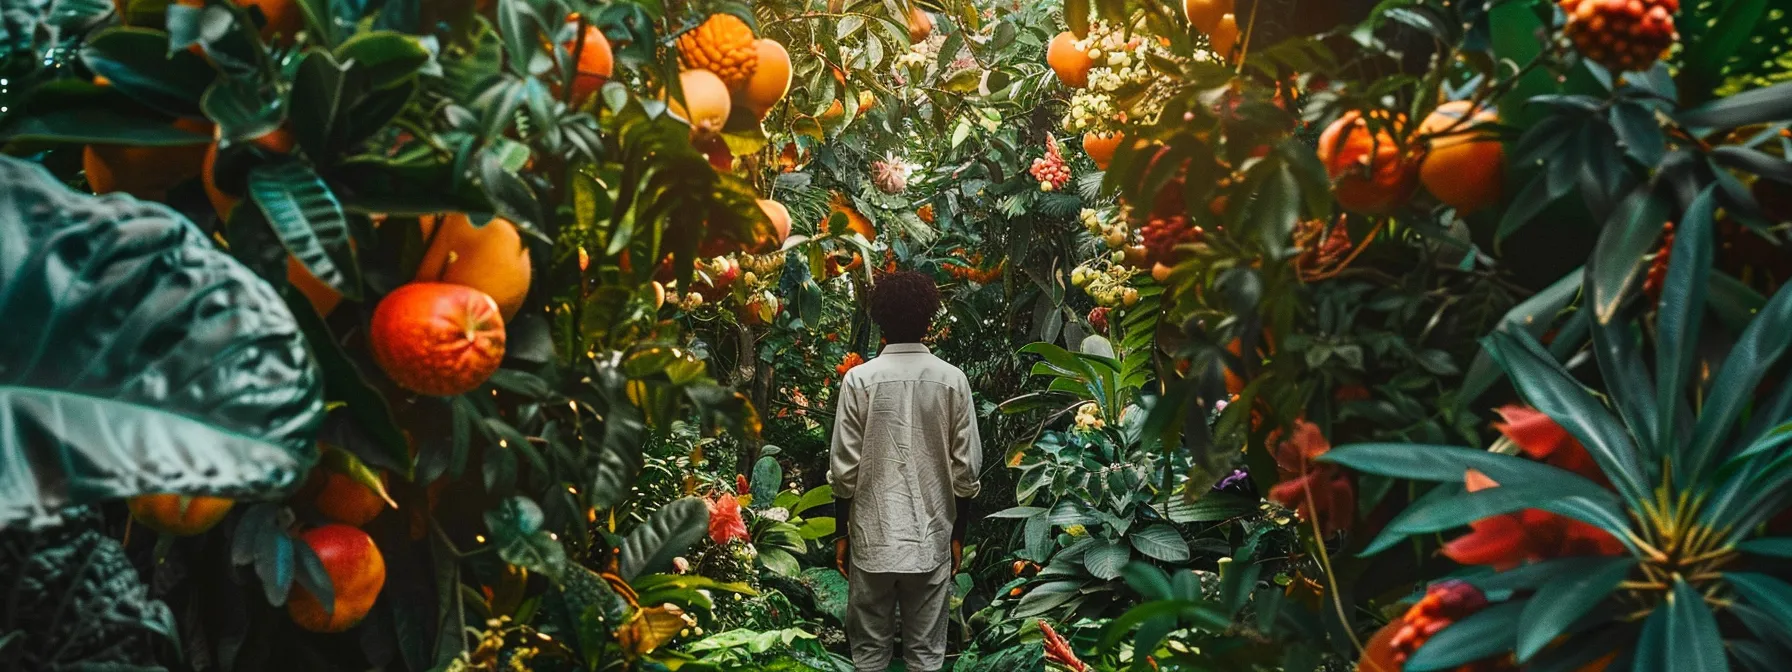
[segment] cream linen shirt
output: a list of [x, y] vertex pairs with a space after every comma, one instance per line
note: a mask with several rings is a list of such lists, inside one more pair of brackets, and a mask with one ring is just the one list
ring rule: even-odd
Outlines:
[[877, 573], [924, 573], [936, 570], [950, 559], [950, 538], [956, 512], [954, 497], [976, 497], [982, 452], [968, 378], [957, 368], [932, 355], [922, 344], [890, 344], [876, 358], [849, 371], [841, 382], [828, 476], [837, 497], [853, 499], [849, 534], [851, 561], [861, 571]]

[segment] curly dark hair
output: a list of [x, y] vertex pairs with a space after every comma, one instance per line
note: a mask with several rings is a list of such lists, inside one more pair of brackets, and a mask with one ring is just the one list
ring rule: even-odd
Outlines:
[[914, 271], [879, 274], [873, 288], [869, 291], [868, 306], [870, 316], [879, 327], [887, 343], [919, 343], [927, 333], [933, 319], [940, 309], [941, 301], [937, 288], [930, 276]]

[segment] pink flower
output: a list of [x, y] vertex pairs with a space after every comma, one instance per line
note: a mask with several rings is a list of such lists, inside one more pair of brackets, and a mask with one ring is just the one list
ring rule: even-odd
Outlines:
[[1280, 429], [1271, 432], [1267, 442], [1274, 457], [1282, 480], [1269, 492], [1269, 499], [1283, 506], [1295, 507], [1302, 517], [1317, 521], [1322, 534], [1328, 535], [1349, 527], [1353, 520], [1356, 503], [1353, 484], [1344, 470], [1333, 465], [1314, 462], [1316, 458], [1328, 451], [1331, 446], [1315, 423], [1302, 419], [1296, 421], [1291, 436], [1284, 440]]
[[749, 540], [750, 536], [742, 518], [739, 503], [733, 494], [724, 494], [708, 502], [709, 512], [709, 535], [715, 543], [724, 545], [735, 539]]

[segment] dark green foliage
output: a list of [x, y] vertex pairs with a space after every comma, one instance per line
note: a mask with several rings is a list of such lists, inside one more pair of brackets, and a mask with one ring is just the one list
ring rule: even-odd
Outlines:
[[83, 508], [66, 511], [60, 527], [36, 532], [13, 526], [0, 533], [0, 580], [8, 597], [0, 618], [0, 668], [52, 672], [97, 669], [142, 672], [161, 670], [156, 653], [175, 645], [175, 620], [167, 605], [150, 598], [149, 591], [117, 541], [101, 532], [98, 511]]

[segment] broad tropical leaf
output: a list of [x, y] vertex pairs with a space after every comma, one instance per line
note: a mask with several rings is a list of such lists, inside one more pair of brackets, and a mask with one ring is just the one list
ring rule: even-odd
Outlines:
[[627, 536], [620, 549], [620, 575], [627, 580], [657, 568], [670, 565], [672, 558], [682, 553], [707, 532], [709, 516], [708, 507], [701, 498], [685, 497], [666, 504], [656, 511]]

